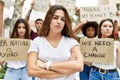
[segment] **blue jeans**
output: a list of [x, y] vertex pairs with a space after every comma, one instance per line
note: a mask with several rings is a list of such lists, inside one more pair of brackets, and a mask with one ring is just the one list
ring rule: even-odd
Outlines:
[[107, 72], [106, 74], [102, 74], [97, 71], [96, 70], [96, 69], [91, 68], [90, 73], [89, 80], [120, 80], [120, 78], [117, 70], [113, 72]]
[[32, 77], [32, 80], [35, 80], [35, 77]]
[[28, 80], [28, 76], [26, 67], [23, 67], [19, 69], [9, 68], [7, 68], [5, 75], [4, 80]]
[[84, 65], [84, 70], [83, 71], [79, 73], [80, 80], [89, 80], [90, 67], [91, 66]]

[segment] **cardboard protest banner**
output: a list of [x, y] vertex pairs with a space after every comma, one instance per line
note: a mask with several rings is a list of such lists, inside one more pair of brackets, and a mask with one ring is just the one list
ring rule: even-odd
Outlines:
[[61, 5], [65, 7], [69, 13], [71, 15], [75, 13], [75, 1], [77, 0], [56, 0], [55, 3], [57, 5]]
[[107, 39], [109, 38], [105, 39], [80, 39], [80, 46], [82, 53], [84, 57], [84, 60], [87, 62], [102, 63], [108, 64], [113, 63], [113, 59], [114, 47], [114, 40], [112, 39]]
[[12, 39], [8, 38], [0, 38], [0, 61], [5, 61], [20, 60], [26, 60], [27, 56], [27, 52], [30, 45], [30, 40], [26, 39], [16, 39], [10, 38]]
[[117, 10], [116, 5], [111, 5], [113, 6], [109, 5], [99, 5], [101, 6], [91, 7], [80, 7], [80, 15], [81, 21], [87, 20], [90, 21], [96, 21], [100, 22], [102, 20], [107, 18], [116, 19], [116, 12]]
[[49, 6], [50, 0], [34, 0], [34, 10], [43, 12], [47, 12], [49, 8]]

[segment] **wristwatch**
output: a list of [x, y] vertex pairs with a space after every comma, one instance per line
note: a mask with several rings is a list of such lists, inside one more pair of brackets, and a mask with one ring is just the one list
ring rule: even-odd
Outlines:
[[52, 63], [52, 62], [49, 61], [45, 63], [45, 66], [46, 70], [49, 70]]

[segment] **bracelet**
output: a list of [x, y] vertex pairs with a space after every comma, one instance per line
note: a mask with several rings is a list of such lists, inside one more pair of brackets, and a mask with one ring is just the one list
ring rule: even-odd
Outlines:
[[45, 66], [46, 70], [49, 70], [52, 63], [52, 62], [49, 61], [45, 63]]

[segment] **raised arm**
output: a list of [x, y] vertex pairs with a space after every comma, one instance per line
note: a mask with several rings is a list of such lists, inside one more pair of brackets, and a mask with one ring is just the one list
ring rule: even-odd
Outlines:
[[86, 22], [87, 24], [87, 20], [85, 21], [81, 21], [78, 25], [73, 28], [73, 32], [75, 35], [79, 34], [80, 30], [81, 32], [82, 27]]
[[118, 30], [118, 21], [116, 20], [114, 20], [114, 37], [116, 38], [118, 36], [115, 35]]
[[76, 7], [75, 8], [76, 17], [77, 15], [79, 19], [78, 19], [80, 22], [80, 8]]
[[31, 5], [31, 7], [25, 17], [26, 20], [29, 21], [30, 15], [34, 7], [34, 2], [32, 2]]

